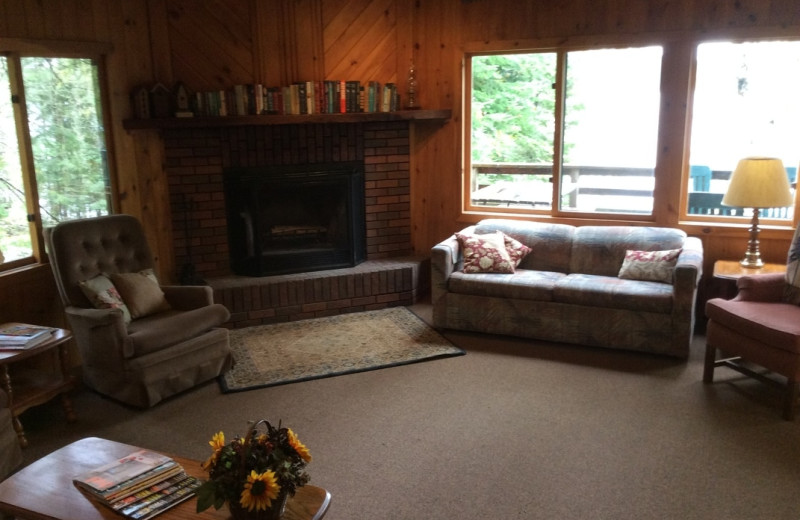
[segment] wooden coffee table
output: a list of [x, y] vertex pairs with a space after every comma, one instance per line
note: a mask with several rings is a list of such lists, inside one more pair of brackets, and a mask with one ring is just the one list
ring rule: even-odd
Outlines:
[[[89, 437], [68, 445], [27, 466], [0, 483], [0, 513], [6, 517], [18, 517], [31, 520], [97, 520], [101, 519], [119, 520], [124, 518], [88, 495], [73, 484], [72, 479], [76, 475], [125, 456], [142, 448], [95, 437]], [[307, 485], [298, 489], [296, 494], [288, 500], [283, 520], [319, 520], [326, 514], [331, 498], [330, 493], [323, 488]], [[156, 516], [155, 520], [193, 520], [212, 519], [221, 520], [231, 518], [227, 507], [216, 511], [212, 508], [201, 513], [196, 513], [196, 499], [194, 497]], [[172, 456], [191, 476], [207, 478], [198, 461]]]

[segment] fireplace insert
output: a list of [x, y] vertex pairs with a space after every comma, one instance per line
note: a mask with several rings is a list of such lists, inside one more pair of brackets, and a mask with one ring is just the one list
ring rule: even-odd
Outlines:
[[232, 168], [224, 171], [224, 180], [231, 265], [234, 274], [252, 276], [263, 276], [322, 270], [355, 266], [366, 259], [364, 175], [363, 162], [339, 162], [314, 165], [302, 165]]

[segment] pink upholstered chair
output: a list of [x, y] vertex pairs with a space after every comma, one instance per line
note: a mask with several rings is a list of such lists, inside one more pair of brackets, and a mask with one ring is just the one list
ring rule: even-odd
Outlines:
[[[706, 314], [709, 320], [707, 330], [707, 345], [703, 381], [710, 384], [713, 380], [715, 366], [725, 366], [766, 382], [777, 383], [775, 379], [766, 377], [763, 373], [750, 367], [754, 364], [787, 378], [786, 383], [783, 387], [783, 417], [788, 420], [794, 420], [800, 388], [800, 307], [791, 301], [790, 293], [791, 289], [784, 274], [745, 275], [737, 281], [738, 293], [732, 300], [712, 299], [706, 303]], [[717, 360], [718, 349], [726, 355]]]

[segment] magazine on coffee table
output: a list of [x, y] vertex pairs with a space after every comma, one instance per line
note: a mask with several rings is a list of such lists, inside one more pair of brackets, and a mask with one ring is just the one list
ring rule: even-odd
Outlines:
[[127, 456], [74, 477], [75, 485], [86, 491], [104, 505], [133, 520], [146, 520], [180, 503], [194, 495], [197, 488], [202, 482], [197, 478], [187, 475], [182, 466], [167, 456], [146, 450], [139, 450]]
[[158, 475], [177, 464], [170, 457], [147, 450], [139, 450], [127, 456], [105, 465], [96, 468], [74, 478], [75, 484], [98, 496], [105, 496], [122, 488], [131, 487], [137, 483]]

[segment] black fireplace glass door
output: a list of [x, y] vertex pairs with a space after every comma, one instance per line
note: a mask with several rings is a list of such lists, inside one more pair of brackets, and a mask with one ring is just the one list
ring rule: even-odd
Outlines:
[[365, 259], [364, 173], [362, 163], [332, 163], [327, 165], [233, 169], [225, 172], [226, 202], [232, 269], [236, 274], [258, 276], [303, 272], [354, 266]]

